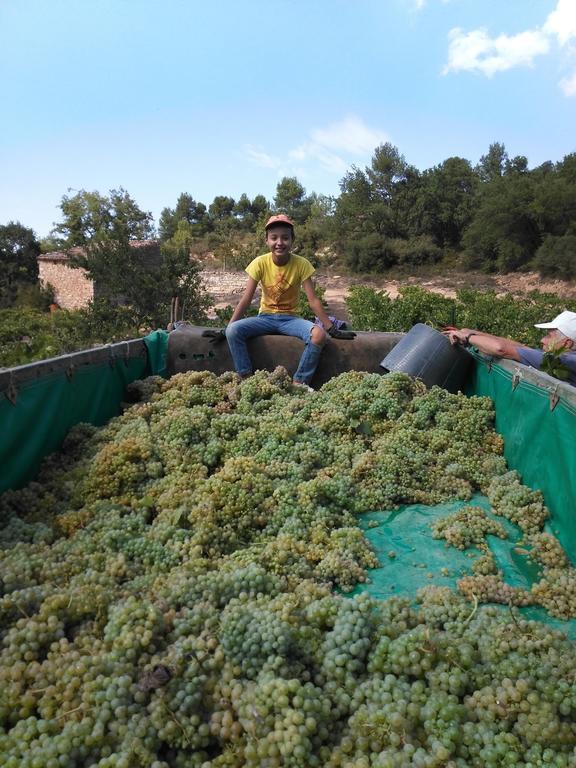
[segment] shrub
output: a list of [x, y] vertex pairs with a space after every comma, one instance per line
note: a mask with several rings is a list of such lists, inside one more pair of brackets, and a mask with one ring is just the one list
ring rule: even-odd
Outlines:
[[530, 346], [538, 346], [542, 333], [533, 325], [551, 318], [566, 308], [566, 300], [551, 294], [531, 293], [522, 297], [511, 295], [498, 296], [494, 291], [480, 291], [468, 288], [459, 290], [454, 299], [414, 286], [400, 288], [400, 297], [392, 299], [384, 292], [361, 286], [352, 286], [346, 303], [353, 327], [360, 330], [399, 332], [408, 331], [415, 323], [426, 323], [438, 328], [448, 325], [473, 328], [513, 339]]
[[533, 264], [542, 277], [552, 277], [566, 280], [570, 280], [576, 277], [576, 234], [568, 234], [561, 236], [547, 236], [535, 255]]
[[348, 265], [354, 272], [383, 272], [397, 263], [398, 259], [393, 240], [376, 233], [371, 233], [348, 243], [345, 249], [345, 254]]
[[435, 263], [442, 259], [443, 253], [442, 249], [435, 244], [432, 238], [426, 235], [406, 239], [393, 239], [392, 246], [394, 251], [399, 265], [413, 266], [417, 266], [425, 264]]

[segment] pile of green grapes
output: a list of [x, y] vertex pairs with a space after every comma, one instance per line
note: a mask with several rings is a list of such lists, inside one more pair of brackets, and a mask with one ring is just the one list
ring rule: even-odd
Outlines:
[[10, 768], [218, 768], [230, 767], [425, 768], [576, 766], [576, 648], [563, 634], [542, 623], [526, 621], [511, 607], [477, 606], [481, 596], [490, 601], [503, 583], [481, 540], [485, 532], [501, 532], [473, 508], [437, 531], [457, 546], [478, 545], [484, 562], [459, 594], [441, 587], [423, 587], [416, 602], [400, 597], [382, 602], [363, 594], [352, 599], [340, 595], [366, 579], [378, 562], [357, 523], [359, 513], [411, 503], [434, 504], [486, 492], [496, 513], [525, 526], [523, 546], [543, 572], [528, 598], [558, 616], [576, 616], [574, 572], [557, 540], [541, 530], [548, 511], [539, 498], [507, 470], [490, 400], [426, 388], [403, 374], [343, 373], [314, 394], [293, 386], [283, 368], [242, 381], [234, 374], [188, 373], [166, 381], [155, 377], [131, 386], [132, 405], [101, 429], [79, 424], [70, 432], [60, 452], [47, 458], [35, 483], [0, 496], [0, 765]]

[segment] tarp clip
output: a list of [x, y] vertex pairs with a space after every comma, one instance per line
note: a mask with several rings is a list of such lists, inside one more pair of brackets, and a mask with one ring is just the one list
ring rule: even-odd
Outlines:
[[109, 357], [108, 361], [111, 368], [115, 368], [116, 360], [112, 346], [109, 346]]
[[71, 381], [74, 375], [76, 370], [76, 366], [72, 363], [70, 363], [66, 366], [65, 371], [66, 378], [70, 381]]
[[557, 386], [550, 394], [550, 411], [553, 411], [560, 399], [558, 394], [557, 393]]
[[519, 383], [522, 377], [522, 373], [521, 373], [520, 369], [516, 368], [513, 374], [512, 379], [512, 390], [515, 390]]

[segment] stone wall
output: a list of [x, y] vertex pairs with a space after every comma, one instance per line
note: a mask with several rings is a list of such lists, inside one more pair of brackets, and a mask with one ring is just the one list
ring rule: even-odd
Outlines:
[[[94, 286], [83, 269], [68, 267], [66, 259], [56, 253], [51, 259], [49, 254], [44, 254], [38, 258], [39, 270], [39, 278], [42, 285], [51, 284], [55, 291], [55, 301], [61, 308], [70, 310], [86, 307], [94, 297]], [[241, 295], [246, 283], [246, 274], [242, 272], [225, 272], [221, 270], [204, 270], [199, 273], [208, 293], [215, 297], [216, 303], [223, 297], [231, 297], [235, 294]]]
[[[70, 310], [86, 307], [94, 297], [94, 286], [91, 280], [87, 278], [84, 270], [79, 268], [70, 268], [67, 264], [67, 256], [59, 251], [52, 254], [43, 254], [38, 258], [39, 270], [39, 279], [43, 285], [51, 284], [55, 290], [55, 299], [61, 308]], [[199, 273], [207, 292], [212, 295], [216, 306], [234, 305], [241, 295], [246, 285], [247, 277], [245, 271], [225, 271], [221, 269], [204, 269]], [[254, 305], [258, 304], [259, 290], [254, 296]], [[321, 284], [322, 278], [315, 280]]]
[[[94, 286], [93, 281], [88, 277], [84, 269], [67, 266], [71, 256], [81, 256], [85, 253], [82, 247], [73, 247], [65, 251], [55, 251], [38, 256], [39, 276], [40, 283], [46, 287], [49, 283], [54, 288], [55, 296], [55, 301], [62, 309], [71, 310], [85, 308], [94, 298], [96, 293], [102, 298], [102, 286]], [[130, 247], [137, 251], [137, 255], [141, 260], [143, 268], [149, 267], [159, 262], [161, 258], [160, 246], [157, 241], [150, 240], [130, 241]], [[124, 298], [120, 295], [115, 294], [109, 297], [117, 303], [124, 303]]]
[[247, 280], [247, 274], [243, 271], [236, 272], [220, 270], [201, 270], [200, 275], [207, 291], [214, 295], [226, 295], [236, 293], [240, 293], [244, 290]]
[[69, 267], [63, 259], [56, 258], [52, 259], [46, 258], [48, 254], [38, 258], [39, 272], [39, 280], [43, 286], [52, 285], [55, 292], [55, 301], [62, 309], [73, 310], [86, 307], [93, 298], [94, 294], [94, 284], [86, 275], [85, 269]]

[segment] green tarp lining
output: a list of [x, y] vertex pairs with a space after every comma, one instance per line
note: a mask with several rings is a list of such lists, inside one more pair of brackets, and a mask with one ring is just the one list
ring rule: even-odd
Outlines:
[[37, 473], [42, 457], [57, 449], [71, 427], [80, 421], [101, 425], [120, 412], [120, 406], [127, 384], [143, 375], [147, 375], [145, 358], [130, 360], [127, 365], [120, 363], [112, 370], [107, 363], [80, 369], [68, 380], [64, 371], [52, 374], [46, 378], [21, 385], [15, 406], [5, 398], [0, 404], [0, 422], [2, 426], [1, 466], [2, 470], [0, 490], [18, 487], [33, 478]]
[[[427, 585], [446, 586], [456, 590], [458, 581], [462, 576], [471, 575], [473, 559], [482, 553], [472, 549], [463, 551], [445, 545], [444, 540], [432, 538], [432, 527], [435, 521], [454, 513], [466, 505], [480, 506], [494, 519], [499, 521], [507, 531], [508, 539], [502, 539], [491, 535], [487, 537], [488, 544], [504, 577], [504, 581], [512, 586], [527, 589], [540, 578], [539, 568], [529, 561], [518, 545], [522, 538], [522, 532], [518, 527], [501, 517], [493, 516], [487, 497], [477, 494], [469, 501], [450, 502], [432, 507], [421, 505], [407, 505], [396, 510], [367, 513], [361, 517], [361, 527], [377, 553], [382, 567], [369, 571], [370, 583], [358, 586], [352, 594], [366, 592], [379, 599], [387, 599], [394, 596], [414, 598], [420, 588]], [[539, 620], [560, 629], [576, 640], [576, 621], [564, 621], [550, 617], [544, 609], [531, 607], [516, 609], [526, 618]], [[377, 527], [371, 527], [371, 523], [378, 523]]]
[[144, 338], [149, 358], [141, 357], [119, 361], [112, 367], [106, 362], [78, 367], [70, 378], [63, 369], [41, 378], [28, 381], [18, 387], [17, 398], [14, 404], [5, 397], [0, 398], [0, 491], [21, 486], [36, 476], [43, 457], [57, 449], [72, 426], [81, 421], [101, 425], [120, 412], [127, 385], [131, 382], [154, 373], [164, 375], [166, 367], [167, 332], [157, 331]]
[[504, 438], [504, 453], [509, 466], [519, 471], [523, 483], [531, 488], [540, 490], [552, 515], [552, 524], [549, 529], [559, 538], [572, 561], [576, 565], [576, 413], [572, 405], [561, 398], [552, 411], [550, 405], [550, 392], [524, 381], [512, 388], [512, 374], [500, 366], [477, 361], [469, 385], [469, 393], [489, 396], [496, 404], [496, 429]]
[[[576, 563], [576, 413], [572, 405], [561, 398], [552, 410], [550, 406], [550, 392], [524, 380], [513, 389], [511, 372], [496, 364], [489, 365], [477, 357], [466, 394], [489, 396], [496, 404], [496, 430], [504, 437], [504, 451], [509, 467], [518, 471], [524, 484], [542, 491], [545, 502], [551, 513], [551, 520], [545, 527], [560, 539], [572, 562]], [[394, 595], [415, 598], [418, 589], [427, 584], [456, 588], [458, 579], [471, 572], [474, 550], [460, 551], [432, 538], [431, 527], [435, 520], [453, 513], [466, 504], [475, 504], [489, 511], [490, 505], [486, 497], [478, 495], [468, 502], [456, 502], [430, 507], [419, 505], [404, 506], [397, 510], [375, 512], [364, 515], [361, 524], [383, 566], [370, 572], [370, 583], [358, 587], [355, 592], [366, 591], [378, 598], [385, 599]], [[539, 570], [514, 546], [522, 538], [520, 529], [499, 517], [499, 521], [505, 525], [510, 539], [504, 540], [489, 535], [488, 543], [506, 582], [512, 586], [528, 589], [539, 577]], [[543, 621], [565, 632], [576, 640], [576, 621], [563, 621], [551, 618], [542, 608], [515, 609], [527, 618]], [[370, 521], [378, 522], [378, 527], [370, 528]]]
[[162, 330], [158, 330], [151, 333], [144, 338], [148, 356], [149, 366], [149, 375], [159, 375], [165, 378], [167, 377], [167, 359], [169, 332]]

